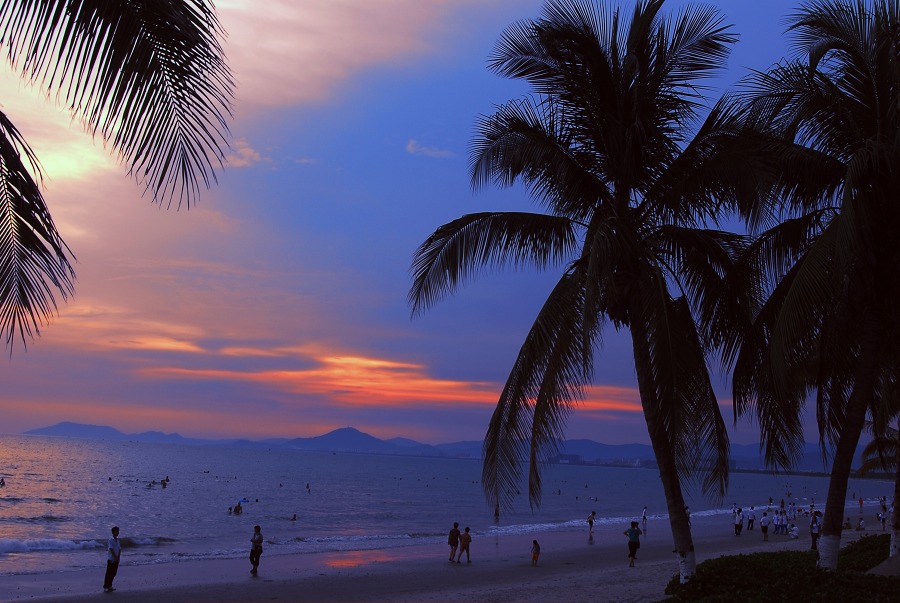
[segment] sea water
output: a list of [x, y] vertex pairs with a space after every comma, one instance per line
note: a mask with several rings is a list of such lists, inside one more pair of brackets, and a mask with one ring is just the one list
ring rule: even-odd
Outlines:
[[[586, 515], [596, 510], [599, 523], [624, 525], [639, 517], [646, 504], [649, 518], [666, 519], [664, 494], [656, 470], [582, 465], [549, 465], [543, 472], [543, 494], [539, 508], [529, 506], [524, 482], [513, 509], [504, 509], [498, 521], [486, 501], [480, 482], [480, 460], [300, 451], [274, 447], [162, 444], [4, 435], [0, 437], [0, 475], [7, 484], [0, 488], [0, 575], [61, 571], [102, 565], [110, 527], [117, 524], [128, 564], [172, 563], [187, 559], [244, 557], [254, 525], [260, 524], [266, 541], [266, 555], [371, 549], [426, 544], [442, 545], [454, 520], [470, 528], [476, 537], [584, 528]], [[731, 505], [765, 507], [770, 497], [822, 508], [829, 484], [826, 477], [734, 473], [725, 500], [715, 502], [696, 495], [688, 499], [692, 516], [730, 514]], [[879, 497], [893, 492], [891, 482], [851, 479], [850, 489], [873, 509]], [[228, 513], [240, 500], [244, 511], [239, 515]]]

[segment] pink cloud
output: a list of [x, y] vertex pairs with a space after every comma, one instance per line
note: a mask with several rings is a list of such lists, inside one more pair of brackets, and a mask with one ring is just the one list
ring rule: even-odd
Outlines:
[[367, 68], [391, 62], [409, 62], [441, 50], [440, 40], [447, 32], [441, 30], [442, 18], [452, 11], [484, 4], [474, 0], [370, 0], [365, 1], [343, 0], [273, 0], [266, 3], [263, 10], [259, 4], [242, 0], [220, 0], [217, 5], [221, 21], [228, 34], [226, 52], [238, 84], [238, 103], [261, 107], [281, 106], [325, 100], [350, 77]]

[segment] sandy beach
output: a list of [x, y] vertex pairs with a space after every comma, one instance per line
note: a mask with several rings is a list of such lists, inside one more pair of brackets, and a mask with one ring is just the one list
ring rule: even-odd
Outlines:
[[[665, 585], [677, 570], [668, 523], [658, 519], [649, 523], [635, 568], [628, 568], [626, 539], [621, 533], [627, 526], [600, 526], [590, 543], [586, 530], [497, 537], [476, 537], [472, 544], [472, 563], [450, 564], [446, 545], [420, 546], [340, 553], [263, 556], [258, 577], [251, 577], [246, 559], [189, 561], [156, 565], [129, 566], [126, 552], [115, 583], [116, 593], [104, 593], [101, 588], [103, 568], [73, 572], [0, 577], [0, 601], [34, 600], [66, 602], [116, 599], [136, 603], [305, 601], [312, 602], [530, 602], [540, 603], [594, 601], [648, 602], [663, 599]], [[774, 535], [765, 543], [758, 529], [734, 536], [729, 514], [694, 519], [693, 533], [699, 561], [723, 555], [780, 550], [806, 550], [810, 545], [805, 529], [798, 541]], [[531, 538], [537, 538], [543, 549], [538, 567], [530, 567]], [[860, 537], [863, 533], [849, 532], [844, 535], [845, 544]]]

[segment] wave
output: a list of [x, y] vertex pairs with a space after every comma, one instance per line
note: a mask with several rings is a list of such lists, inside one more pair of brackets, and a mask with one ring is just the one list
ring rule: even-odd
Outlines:
[[71, 518], [65, 516], [43, 515], [42, 516], [32, 517], [11, 517], [4, 520], [13, 523], [35, 524], [54, 523], [63, 523], [72, 521]]
[[49, 551], [70, 551], [101, 548], [105, 546], [105, 541], [91, 539], [87, 540], [43, 539], [20, 540], [14, 539], [0, 539], [0, 554]]
[[[59, 552], [95, 549], [102, 549], [106, 547], [106, 539], [94, 539], [72, 540], [66, 539], [0, 539], [0, 554], [36, 552]], [[143, 538], [121, 538], [120, 541], [123, 549], [136, 548], [152, 546], [164, 546], [176, 542], [177, 539], [165, 537], [147, 537]]]

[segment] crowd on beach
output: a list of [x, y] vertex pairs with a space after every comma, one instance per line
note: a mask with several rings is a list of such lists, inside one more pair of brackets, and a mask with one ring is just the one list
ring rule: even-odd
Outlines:
[[[761, 517], [757, 517], [759, 512], [752, 504], [747, 511], [733, 503], [731, 511], [735, 536], [742, 536], [745, 518], [748, 531], [753, 531], [758, 518], [763, 541], [768, 541], [770, 526], [772, 535], [785, 535], [792, 539], [799, 539], [801, 529], [798, 525], [800, 519], [808, 520], [811, 543], [811, 549], [815, 550], [821, 530], [822, 512], [815, 509], [815, 501], [811, 501], [808, 507], [800, 507], [794, 502], [785, 502], [783, 498], [777, 508], [772, 509], [773, 501], [771, 497], [766, 510], [761, 512]], [[883, 496], [879, 499], [880, 509], [876, 516], [884, 531], [888, 515], [893, 514], [894, 500], [888, 507], [887, 498]], [[859, 501], [860, 515], [855, 530], [864, 531], [866, 526], [863, 514], [864, 499], [860, 496]], [[848, 516], [843, 525], [843, 529], [854, 529]]]
[[[470, 528], [466, 527], [464, 531], [460, 531], [458, 522], [454, 522], [449, 532], [447, 543], [450, 548], [449, 562], [460, 564], [464, 552], [467, 559], [467, 563], [471, 563], [470, 550], [472, 539]], [[637, 552], [640, 547], [640, 537], [644, 532], [639, 526], [639, 521], [630, 521], [630, 527], [622, 533], [628, 538], [628, 553], [629, 567], [635, 567], [635, 563]], [[532, 567], [538, 566], [541, 550], [538, 540], [534, 538], [532, 542], [531, 555], [531, 563]], [[596, 511], [592, 511], [587, 518], [589, 542], [593, 541], [594, 524], [597, 517]], [[645, 530], [647, 523], [647, 507], [645, 506], [642, 513], [641, 522]]]

